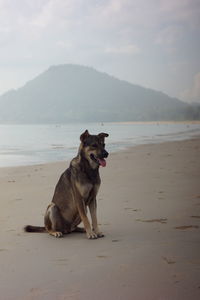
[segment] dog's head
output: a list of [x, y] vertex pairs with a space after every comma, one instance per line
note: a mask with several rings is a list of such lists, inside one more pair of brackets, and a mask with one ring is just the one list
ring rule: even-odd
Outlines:
[[81, 143], [81, 147], [80, 145], [82, 155], [86, 158], [92, 168], [94, 169], [100, 166], [104, 167], [106, 166], [106, 162], [105, 158], [107, 158], [109, 154], [105, 149], [105, 141], [104, 143], [105, 137], [106, 137], [110, 136], [106, 133], [101, 133], [97, 135], [90, 135], [87, 129], [80, 137]]

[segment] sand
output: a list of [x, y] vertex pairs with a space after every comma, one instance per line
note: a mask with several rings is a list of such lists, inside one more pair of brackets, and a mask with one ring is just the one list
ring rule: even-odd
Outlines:
[[107, 167], [101, 169], [102, 184], [98, 196], [98, 218], [101, 229], [105, 234], [104, 238], [96, 240], [88, 240], [84, 234], [74, 233], [58, 239], [44, 233], [25, 233], [22, 229], [25, 224], [43, 225], [43, 217], [46, 207], [51, 200], [55, 185], [62, 171], [68, 166], [68, 162], [63, 162], [43, 165], [0, 169], [1, 204], [0, 219], [0, 300], [47, 299], [82, 299], [93, 300], [97, 299], [150, 300], [169, 300], [200, 299], [200, 139], [196, 138], [192, 140], [149, 145], [138, 146], [122, 152], [111, 154], [107, 161]]

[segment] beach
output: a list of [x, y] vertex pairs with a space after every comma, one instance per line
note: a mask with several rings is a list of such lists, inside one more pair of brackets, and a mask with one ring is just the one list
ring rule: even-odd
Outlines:
[[195, 300], [200, 299], [200, 138], [194, 138], [190, 140], [168, 142], [157, 144], [141, 145], [111, 154], [107, 160], [107, 167], [100, 170], [102, 182], [97, 198], [98, 204], [98, 223], [106, 237], [95, 240], [88, 240], [85, 234], [73, 233], [58, 239], [44, 233], [27, 233], [23, 232], [24, 225], [43, 225], [43, 217], [47, 206], [51, 200], [55, 186], [61, 174], [69, 166], [69, 161], [29, 166], [0, 168], [1, 205], [0, 216], [0, 233], [1, 237], [0, 252], [0, 300], [42, 300], [46, 299], [59, 300], [69, 299], [84, 300], [119, 300]]

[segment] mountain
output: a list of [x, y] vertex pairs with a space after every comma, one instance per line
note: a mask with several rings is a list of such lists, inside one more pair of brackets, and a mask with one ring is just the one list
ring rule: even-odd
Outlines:
[[0, 123], [56, 123], [94, 121], [102, 122], [107, 121], [139, 121], [162, 120], [183, 120], [186, 115], [185, 113], [189, 106], [185, 103], [175, 98], [172, 98], [163, 93], [149, 89], [120, 80], [91, 68], [77, 65], [61, 65], [57, 66], [53, 66], [43, 73], [27, 83], [22, 87], [16, 90], [12, 90], [0, 96]]

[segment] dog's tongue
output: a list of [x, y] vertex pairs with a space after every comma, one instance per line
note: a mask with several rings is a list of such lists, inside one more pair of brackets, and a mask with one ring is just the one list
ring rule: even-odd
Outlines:
[[106, 166], [106, 160], [104, 159], [99, 159], [98, 157], [98, 161], [101, 166], [104, 167]]

